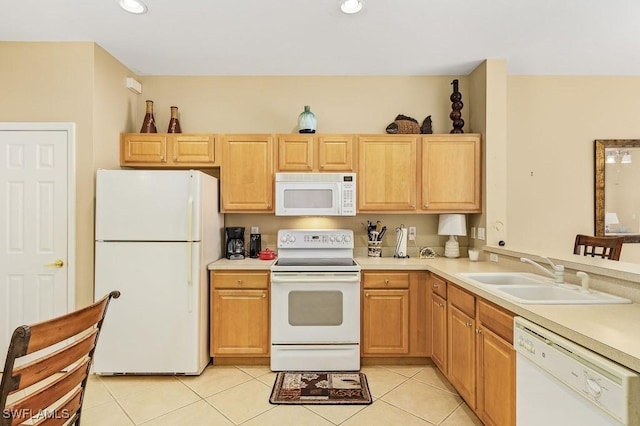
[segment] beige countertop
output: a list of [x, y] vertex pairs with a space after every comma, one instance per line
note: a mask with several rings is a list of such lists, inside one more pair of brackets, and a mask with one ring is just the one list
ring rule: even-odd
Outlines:
[[[495, 272], [511, 270], [497, 263], [487, 261], [471, 262], [467, 258], [451, 259], [440, 257], [430, 259], [408, 258], [410, 259], [356, 257], [356, 262], [361, 265], [363, 271], [372, 270], [425, 270], [430, 271], [463, 288], [563, 336], [627, 367], [640, 372], [640, 332], [637, 327], [640, 322], [640, 303], [608, 305], [544, 305], [522, 304], [512, 302], [459, 277], [457, 273], [472, 272]], [[208, 269], [268, 270], [275, 260], [265, 261], [256, 259], [234, 260], [221, 259], [208, 265]]]

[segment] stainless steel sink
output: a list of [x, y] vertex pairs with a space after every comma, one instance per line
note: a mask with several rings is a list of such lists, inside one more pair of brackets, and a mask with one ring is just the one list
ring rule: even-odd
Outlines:
[[518, 272], [494, 272], [490, 273], [459, 273], [458, 275], [464, 278], [475, 282], [481, 284], [494, 286], [495, 285], [528, 285], [549, 284], [553, 281], [543, 276], [530, 273]]
[[570, 284], [555, 284], [553, 280], [536, 274], [520, 272], [495, 272], [493, 273], [460, 273], [456, 275], [467, 281], [477, 285], [500, 296], [518, 303], [525, 304], [615, 304], [631, 303], [631, 300], [613, 295], [592, 290], [585, 292], [581, 291], [581, 287]]

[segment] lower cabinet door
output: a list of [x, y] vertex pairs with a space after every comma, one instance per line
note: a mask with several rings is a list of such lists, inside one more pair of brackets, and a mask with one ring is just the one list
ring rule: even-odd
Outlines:
[[362, 355], [373, 354], [408, 354], [409, 350], [409, 290], [372, 290], [364, 289], [363, 294]]
[[432, 294], [431, 299], [431, 327], [432, 349], [432, 355], [431, 357], [433, 361], [443, 374], [447, 375], [447, 364], [446, 360], [447, 356], [447, 314], [446, 301], [436, 294]]
[[267, 290], [212, 290], [212, 308], [211, 319], [212, 323], [211, 350], [212, 356], [221, 355], [269, 355], [269, 299]]
[[450, 303], [448, 309], [448, 379], [471, 408], [475, 409], [475, 320], [465, 314]]
[[515, 425], [515, 366], [516, 354], [511, 344], [507, 342], [486, 328], [480, 326], [477, 337], [477, 413], [486, 425], [505, 426]]

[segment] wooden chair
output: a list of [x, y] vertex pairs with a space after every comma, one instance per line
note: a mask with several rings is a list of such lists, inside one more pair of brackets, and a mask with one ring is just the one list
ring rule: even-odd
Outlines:
[[44, 425], [79, 425], [83, 400], [90, 369], [99, 334], [110, 300], [120, 296], [119, 291], [113, 291], [92, 305], [68, 314], [32, 325], [24, 325], [16, 328], [11, 339], [0, 385], [0, 426], [27, 424]]
[[614, 260], [618, 261], [620, 257], [624, 238], [623, 236], [617, 237], [599, 237], [577, 234], [574, 245], [574, 254], [580, 255], [582, 250], [583, 256], [599, 257], [606, 259]]

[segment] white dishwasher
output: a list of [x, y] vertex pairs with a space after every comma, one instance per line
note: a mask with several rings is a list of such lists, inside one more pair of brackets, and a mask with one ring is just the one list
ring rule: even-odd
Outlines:
[[543, 328], [521, 317], [515, 317], [514, 322], [514, 347], [516, 351], [516, 417], [518, 426], [561, 425], [569, 426], [573, 425], [588, 426], [623, 425], [636, 426], [640, 425], [640, 375], [550, 331]]

